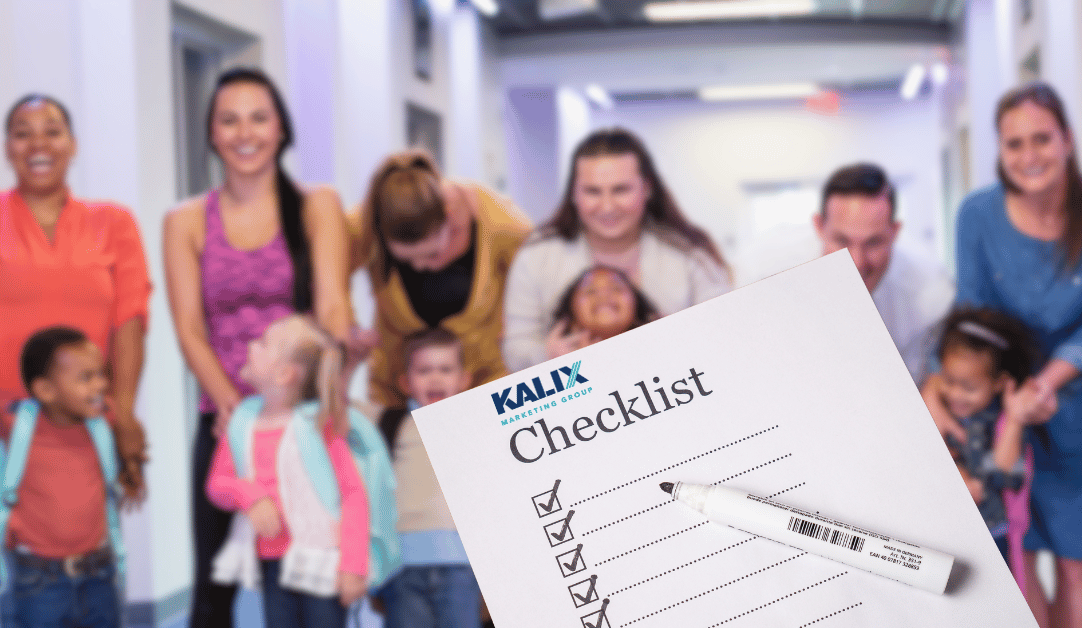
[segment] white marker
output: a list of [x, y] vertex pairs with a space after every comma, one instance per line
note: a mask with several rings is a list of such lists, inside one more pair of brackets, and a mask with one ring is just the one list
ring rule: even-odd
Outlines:
[[673, 498], [704, 514], [710, 520], [878, 575], [938, 594], [943, 594], [954, 560], [952, 556], [895, 539], [726, 487], [663, 482], [661, 489], [672, 494]]

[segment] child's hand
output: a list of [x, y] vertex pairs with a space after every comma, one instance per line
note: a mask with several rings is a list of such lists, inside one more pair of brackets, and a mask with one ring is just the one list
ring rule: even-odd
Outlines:
[[272, 499], [268, 497], [263, 497], [255, 502], [246, 514], [258, 535], [268, 538], [274, 538], [281, 532], [281, 523], [277, 509]]
[[965, 482], [975, 503], [980, 504], [985, 498], [985, 492], [983, 482], [970, 476], [966, 476]]
[[945, 438], [949, 435], [954, 437], [958, 442], [965, 442], [968, 437], [964, 427], [952, 416], [943, 401], [941, 395], [942, 380], [940, 374], [936, 373], [929, 376], [922, 387], [920, 392], [928, 410], [940, 433]]
[[546, 338], [546, 353], [550, 359], [562, 356], [572, 351], [590, 344], [589, 333], [585, 330], [572, 331], [571, 321], [564, 319], [557, 322]]
[[347, 571], [339, 571], [338, 588], [342, 605], [348, 607], [358, 600], [364, 597], [367, 592], [366, 582], [364, 577]]
[[957, 467], [975, 503], [979, 504], [985, 499], [985, 494], [984, 485], [982, 481], [970, 475], [964, 467], [960, 465]]

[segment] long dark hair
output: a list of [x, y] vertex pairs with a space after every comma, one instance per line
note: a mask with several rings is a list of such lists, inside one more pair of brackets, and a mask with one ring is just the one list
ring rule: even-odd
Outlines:
[[[1067, 191], [1065, 200], [1066, 220], [1066, 227], [1059, 244], [1066, 268], [1071, 268], [1082, 259], [1082, 176], [1073, 148], [1073, 138], [1065, 108], [1059, 96], [1051, 86], [1042, 82], [1034, 82], [1007, 92], [1001, 97], [996, 108], [995, 122], [998, 131], [1006, 113], [1026, 102], [1031, 102], [1052, 114], [1061, 130], [1072, 142], [1072, 150], [1066, 162], [1067, 178]], [[1020, 193], [1021, 189], [1009, 179], [1002, 164], [1001, 160], [997, 160], [997, 174], [1004, 187], [1012, 193]]]
[[542, 227], [543, 232], [555, 233], [566, 240], [574, 239], [581, 229], [581, 222], [573, 200], [578, 159], [583, 158], [631, 154], [636, 157], [641, 175], [650, 187], [651, 194], [646, 204], [646, 214], [657, 223], [684, 241], [676, 244], [705, 250], [714, 260], [724, 267], [725, 261], [709, 235], [702, 229], [688, 221], [659, 175], [645, 146], [639, 138], [628, 130], [620, 127], [596, 130], [580, 142], [572, 157], [567, 184], [561, 200], [552, 219]]
[[240, 83], [249, 83], [261, 86], [268, 91], [277, 114], [282, 132], [282, 140], [276, 155], [276, 189], [278, 200], [280, 220], [292, 263], [294, 275], [293, 292], [293, 308], [299, 312], [310, 312], [313, 304], [312, 289], [312, 270], [310, 246], [302, 221], [302, 210], [303, 200], [300, 190], [282, 168], [281, 156], [293, 143], [293, 130], [290, 117], [280, 93], [270, 78], [261, 70], [255, 68], [237, 67], [226, 71], [220, 75], [211, 97], [207, 113], [207, 138], [212, 150], [216, 150], [210, 141], [217, 96], [224, 87]]

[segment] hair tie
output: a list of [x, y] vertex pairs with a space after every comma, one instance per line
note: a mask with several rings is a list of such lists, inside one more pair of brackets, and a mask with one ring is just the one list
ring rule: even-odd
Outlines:
[[958, 324], [958, 330], [964, 333], [982, 340], [1002, 350], [1008, 350], [1010, 346], [1009, 342], [1001, 335], [986, 326], [974, 321], [964, 321]]

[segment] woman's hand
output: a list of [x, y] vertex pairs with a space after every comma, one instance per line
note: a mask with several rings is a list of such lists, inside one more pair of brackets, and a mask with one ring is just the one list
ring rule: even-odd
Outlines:
[[345, 350], [343, 373], [347, 379], [351, 377], [353, 372], [368, 356], [374, 348], [378, 345], [379, 339], [378, 333], [373, 329], [365, 329], [353, 323], [350, 328], [348, 336], [345, 342]]
[[1005, 391], [1003, 397], [1004, 409], [1009, 419], [1023, 424], [1032, 425], [1046, 423], [1058, 410], [1058, 399], [1055, 390], [1039, 379], [1030, 377], [1016, 390], [1012, 382]]
[[147, 491], [143, 468], [148, 459], [146, 438], [144, 429], [140, 422], [131, 414], [124, 415], [118, 411], [113, 429], [116, 447], [121, 463], [119, 480], [124, 490], [120, 505], [126, 510], [132, 511], [146, 499]]
[[270, 497], [263, 497], [258, 500], [250, 507], [246, 513], [254, 529], [258, 535], [267, 538], [275, 538], [280, 532], [281, 528], [281, 524], [276, 505]]
[[343, 606], [348, 607], [365, 596], [367, 592], [366, 582], [364, 577], [347, 571], [339, 571], [338, 588], [341, 602]]
[[213, 397], [212, 399], [217, 409], [213, 429], [213, 433], [216, 438], [221, 438], [226, 435], [229, 422], [236, 407], [241, 401], [240, 394], [235, 389], [231, 389], [227, 395], [220, 397]]
[[592, 343], [587, 330], [573, 330], [570, 320], [563, 319], [558, 321], [546, 338], [545, 345], [548, 358], [556, 358], [588, 345]]

